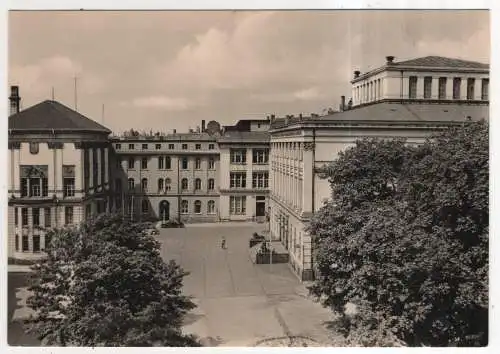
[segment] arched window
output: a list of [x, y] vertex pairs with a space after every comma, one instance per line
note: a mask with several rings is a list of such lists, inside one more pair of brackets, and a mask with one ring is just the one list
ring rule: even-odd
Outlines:
[[147, 178], [143, 178], [141, 182], [141, 187], [142, 191], [147, 192], [148, 186], [148, 182]]
[[188, 180], [187, 178], [183, 178], [181, 182], [181, 189], [183, 190], [187, 190], [188, 188]]
[[128, 187], [129, 191], [130, 191], [134, 190], [135, 186], [135, 182], [133, 178], [129, 178], [128, 181]]
[[196, 200], [194, 203], [194, 213], [197, 214], [201, 214], [201, 202], [200, 200]]
[[183, 214], [187, 214], [189, 212], [189, 208], [188, 201], [186, 200], [182, 200], [181, 203], [181, 213]]
[[171, 179], [169, 178], [165, 178], [165, 190], [167, 191], [171, 190]]
[[200, 190], [201, 188], [201, 179], [197, 178], [195, 181], [195, 188], [196, 190]]
[[165, 168], [167, 169], [171, 169], [171, 157], [167, 156], [165, 158]]
[[141, 205], [142, 214], [143, 213], [148, 213], [149, 211], [149, 204], [147, 200], [142, 200]]
[[201, 160], [200, 158], [196, 158], [195, 163], [195, 169], [201, 169]]
[[208, 189], [210, 190], [214, 190], [215, 186], [215, 182], [213, 178], [209, 178], [211, 179], [208, 179]]
[[164, 182], [163, 178], [159, 178], [158, 181], [158, 191], [161, 192], [163, 191], [164, 187]]
[[215, 201], [211, 200], [209, 200], [207, 204], [207, 213], [210, 214], [215, 214]]

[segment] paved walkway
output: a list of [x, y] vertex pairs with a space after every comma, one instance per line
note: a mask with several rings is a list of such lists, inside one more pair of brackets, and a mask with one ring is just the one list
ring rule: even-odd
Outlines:
[[[330, 331], [326, 329], [326, 324], [332, 319], [331, 312], [308, 298], [306, 288], [289, 269], [287, 264], [255, 265], [250, 261], [248, 241], [254, 231], [260, 232], [265, 226], [261, 224], [245, 225], [217, 228], [207, 228], [163, 229], [158, 239], [163, 243], [162, 254], [165, 259], [176, 259], [190, 274], [184, 281], [184, 289], [186, 293], [195, 297], [198, 307], [187, 317], [185, 331], [196, 334], [215, 346], [252, 346], [259, 341], [267, 338], [297, 335], [311, 338], [320, 343], [327, 345], [331, 343]], [[223, 235], [228, 245], [226, 250], [220, 249], [220, 240]]]

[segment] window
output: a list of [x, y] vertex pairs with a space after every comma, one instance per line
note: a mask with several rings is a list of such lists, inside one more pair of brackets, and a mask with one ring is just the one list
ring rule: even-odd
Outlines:
[[215, 169], [215, 162], [214, 158], [209, 158], [208, 165], [208, 169]]
[[481, 100], [489, 100], [489, 79], [482, 79], [481, 97]]
[[18, 208], [16, 207], [14, 207], [14, 213], [15, 225], [17, 228], [19, 220], [18, 219]]
[[168, 144], [168, 148], [169, 150], [173, 150], [174, 148], [174, 144]]
[[63, 165], [63, 196], [66, 197], [74, 197], [75, 195], [75, 166], [73, 165]]
[[235, 173], [230, 173], [230, 188], [246, 188], [246, 173], [244, 172], [233, 172]]
[[50, 228], [51, 226], [51, 209], [50, 207], [46, 207], [45, 209], [44, 207], [44, 223], [45, 227]]
[[269, 155], [269, 149], [253, 149], [252, 153], [253, 157], [253, 159], [252, 159], [254, 164], [266, 164], [268, 163]]
[[32, 225], [35, 226], [39, 226], [40, 224], [40, 209], [38, 208], [33, 208], [32, 211], [32, 222], [33, 220]]
[[28, 224], [28, 210], [27, 208], [23, 208], [21, 209], [22, 219], [21, 217], [22, 226], [27, 226]]
[[158, 169], [164, 169], [164, 158], [161, 156], [159, 156], [158, 159]]
[[166, 156], [165, 159], [165, 168], [167, 169], [171, 169], [171, 158], [168, 156]]
[[195, 144], [195, 149], [197, 150], [201, 150], [201, 144]]
[[245, 164], [246, 162], [246, 149], [230, 149], [230, 160], [232, 164]]
[[135, 169], [135, 159], [133, 157], [129, 157], [128, 162], [128, 169]]
[[417, 79], [419, 79], [415, 76], [410, 76], [409, 79], [409, 98], [412, 99], [416, 99], [417, 97]]
[[200, 200], [196, 200], [194, 203], [194, 213], [197, 214], [201, 214], [201, 202]]
[[134, 150], [134, 144], [129, 144], [129, 150]]
[[118, 143], [116, 144], [115, 145], [115, 149], [117, 150], [121, 150], [121, 145], [122, 144]]
[[167, 191], [171, 190], [171, 180], [170, 178], [166, 178], [165, 181], [165, 190]]
[[441, 77], [440, 76], [438, 85], [439, 91], [438, 99], [446, 99], [446, 92], [447, 78], [445, 77]]
[[160, 192], [164, 190], [164, 182], [163, 178], [159, 178], [158, 181], [158, 191]]
[[242, 215], [246, 214], [246, 196], [231, 196], [230, 199], [230, 214], [233, 215]]
[[215, 146], [214, 144], [209, 144], [208, 149], [210, 150], [214, 150]]
[[425, 77], [424, 80], [424, 99], [431, 99], [432, 97], [432, 77]]
[[69, 206], [68, 206], [66, 207], [65, 208], [65, 224], [68, 225], [73, 224], [73, 207]]
[[35, 253], [39, 253], [40, 251], [40, 235], [33, 235], [32, 242], [33, 240], [33, 252]]
[[187, 190], [188, 188], [188, 180], [187, 178], [183, 178], [181, 181], [181, 189], [183, 190]]
[[213, 178], [209, 178], [211, 179], [208, 179], [208, 190], [214, 190], [215, 188], [215, 183]]
[[142, 148], [143, 150], [147, 150], [148, 148], [148, 144], [142, 144]]
[[457, 100], [460, 99], [461, 91], [461, 78], [454, 78], [453, 81], [453, 99]]
[[196, 180], [195, 178], [195, 190], [201, 190], [201, 179], [197, 178]]
[[28, 196], [28, 179], [26, 178], [21, 178], [21, 196], [24, 197]]
[[195, 169], [201, 169], [201, 160], [200, 158], [196, 158], [195, 163]]
[[141, 209], [142, 213], [149, 213], [149, 204], [147, 200], [142, 200], [141, 205]]
[[128, 189], [129, 191], [133, 191], [135, 187], [135, 182], [133, 178], [129, 178], [128, 181]]
[[188, 170], [188, 158], [184, 157], [183, 159], [182, 157], [182, 169], [186, 170], [187, 168]]
[[143, 192], [147, 192], [148, 186], [148, 182], [147, 178], [143, 178], [141, 181], [141, 189]]
[[253, 188], [268, 188], [268, 172], [254, 172], [253, 174], [252, 187]]
[[155, 148], [156, 150], [160, 150], [161, 148], [161, 144], [155, 144]]
[[188, 214], [189, 210], [189, 205], [187, 200], [182, 200], [181, 203], [181, 213], [184, 214]]
[[468, 78], [467, 81], [467, 100], [474, 100], [474, 96], [475, 92], [474, 88], [475, 86], [475, 79], [473, 78]]
[[20, 170], [21, 176], [20, 180], [21, 190], [21, 197], [35, 197], [48, 196], [48, 189], [47, 166], [35, 166], [31, 165], [29, 166], [20, 166]]
[[215, 201], [211, 200], [209, 200], [207, 204], [207, 213], [210, 214], [214, 214], [215, 212]]
[[51, 242], [51, 235], [49, 234], [45, 234], [45, 239], [44, 243], [45, 245], [45, 249], [46, 249], [50, 246]]
[[117, 156], [115, 162], [116, 164], [116, 168], [120, 169], [122, 166], [122, 161], [121, 157]]
[[18, 251], [19, 251], [19, 236], [17, 233], [15, 236], [15, 250]]
[[148, 167], [148, 159], [147, 157], [143, 157], [141, 160], [141, 168], [143, 169], [147, 169]]
[[27, 235], [23, 235], [22, 238], [22, 251], [25, 252], [29, 251], [29, 240]]
[[187, 150], [188, 148], [188, 144], [182, 144], [182, 150]]
[[121, 192], [122, 190], [122, 180], [118, 178], [116, 179], [115, 180], [115, 187], [117, 192]]

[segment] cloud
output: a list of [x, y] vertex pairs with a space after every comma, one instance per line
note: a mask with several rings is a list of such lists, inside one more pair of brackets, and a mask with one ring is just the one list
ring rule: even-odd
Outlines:
[[122, 105], [128, 105], [130, 104], [135, 107], [143, 107], [164, 110], [177, 111], [181, 111], [190, 109], [195, 106], [192, 101], [185, 98], [181, 98], [179, 97], [175, 98], [164, 96], [151, 96], [147, 97], [142, 97], [134, 99], [131, 103], [126, 102], [122, 102]]

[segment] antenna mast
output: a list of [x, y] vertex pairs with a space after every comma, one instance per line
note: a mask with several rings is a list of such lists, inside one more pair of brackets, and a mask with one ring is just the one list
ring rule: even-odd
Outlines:
[[77, 78], [75, 75], [74, 80], [74, 97], [75, 111], [78, 111], [77, 102]]

